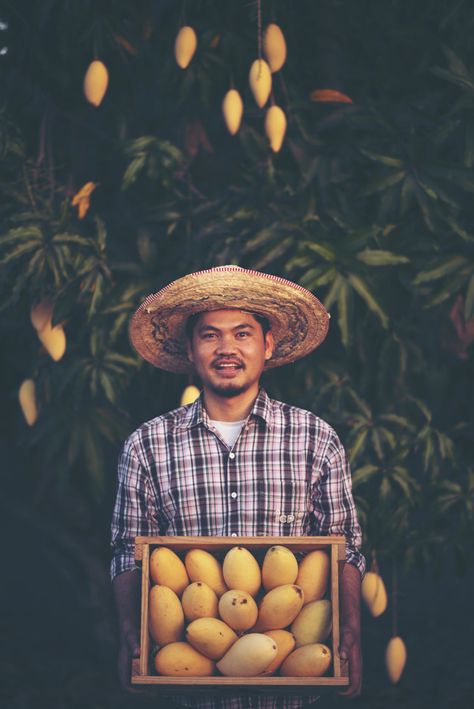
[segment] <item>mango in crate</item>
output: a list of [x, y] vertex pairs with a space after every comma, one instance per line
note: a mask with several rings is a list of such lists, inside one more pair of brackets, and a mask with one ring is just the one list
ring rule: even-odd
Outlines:
[[268, 636], [260, 633], [248, 633], [239, 638], [230, 648], [224, 656], [217, 664], [217, 669], [223, 674], [227, 676], [256, 676], [264, 673], [267, 668], [277, 655], [277, 646], [274, 640]]
[[220, 660], [231, 646], [238, 638], [237, 634], [222, 620], [218, 618], [202, 617], [191, 622], [186, 629], [185, 638], [194, 648], [207, 657], [214, 660]]
[[156, 672], [160, 675], [167, 675], [177, 677], [210, 676], [215, 672], [215, 663], [210, 659], [199, 652], [188, 643], [179, 641], [171, 643], [161, 648], [156, 655], [154, 660]]
[[189, 584], [189, 578], [184, 564], [176, 553], [167, 547], [157, 547], [152, 553], [150, 557], [150, 576], [154, 583], [169, 587], [180, 597], [184, 590]]

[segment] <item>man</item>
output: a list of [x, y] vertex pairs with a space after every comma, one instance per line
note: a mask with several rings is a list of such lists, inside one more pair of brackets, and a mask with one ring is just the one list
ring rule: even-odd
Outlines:
[[[171, 372], [197, 374], [202, 382], [202, 394], [194, 404], [180, 408], [145, 423], [126, 440], [119, 463], [119, 484], [112, 525], [112, 575], [120, 628], [119, 675], [124, 686], [129, 684], [131, 657], [139, 654], [139, 576], [133, 561], [134, 537], [140, 535], [278, 536], [336, 534], [346, 535], [346, 560], [341, 579], [341, 660], [348, 663], [350, 685], [344, 696], [358, 696], [361, 686], [360, 618], [360, 585], [366, 562], [360, 552], [361, 534], [352, 497], [350, 474], [343, 447], [332, 427], [310, 412], [270, 399], [259, 383], [264, 369], [289, 363], [309, 353], [323, 341], [328, 331], [329, 315], [317, 298], [303, 287], [277, 277], [232, 266], [224, 266], [184, 276], [146, 299], [131, 320], [130, 339], [139, 353], [152, 364]], [[260, 709], [301, 707], [317, 697], [240, 697], [199, 700], [188, 695], [174, 699], [180, 704], [235, 709], [252, 706]]]

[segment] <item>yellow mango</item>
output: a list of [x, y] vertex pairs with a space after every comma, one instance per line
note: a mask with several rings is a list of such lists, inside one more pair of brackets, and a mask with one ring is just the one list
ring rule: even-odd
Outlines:
[[392, 683], [396, 684], [399, 680], [403, 672], [406, 663], [407, 653], [405, 644], [401, 637], [397, 636], [393, 636], [390, 640], [386, 648], [385, 657], [385, 661], [387, 672]]
[[300, 561], [298, 574], [295, 583], [302, 588], [304, 595], [304, 604], [323, 598], [327, 589], [330, 567], [330, 562], [329, 555], [324, 550], [315, 550], [310, 552]]
[[240, 546], [230, 548], [225, 557], [223, 563], [223, 574], [226, 585], [230, 589], [236, 589], [248, 592], [250, 595], [255, 596], [261, 585], [261, 572], [258, 563], [252, 554], [248, 550]]
[[47, 324], [51, 322], [53, 314], [53, 306], [50, 300], [44, 299], [30, 309], [30, 319], [33, 326], [37, 331], [41, 331]]
[[268, 591], [278, 586], [286, 584], [293, 584], [297, 578], [298, 572], [298, 563], [296, 558], [292, 551], [281, 545], [274, 545], [268, 549], [264, 558], [262, 566], [262, 583], [266, 591]]
[[280, 675], [285, 676], [310, 677], [319, 677], [325, 674], [331, 663], [332, 656], [330, 648], [323, 644], [316, 643], [302, 646], [293, 651], [284, 661], [280, 669]]
[[225, 123], [228, 130], [231, 135], [235, 135], [238, 131], [240, 126], [243, 113], [243, 104], [242, 99], [238, 91], [234, 89], [230, 89], [226, 94], [223, 101], [222, 109]]
[[277, 645], [277, 655], [265, 671], [264, 675], [270, 675], [277, 671], [286, 658], [295, 648], [295, 636], [290, 632], [283, 629], [278, 629], [276, 630], [271, 630], [264, 633], [275, 641]]
[[278, 152], [281, 148], [286, 131], [287, 123], [286, 116], [284, 112], [279, 106], [273, 105], [267, 111], [265, 119], [265, 131], [270, 142], [270, 146], [273, 152]]
[[184, 630], [184, 613], [179, 599], [175, 592], [165, 586], [156, 585], [151, 587], [149, 595], [149, 630], [152, 637], [158, 645], [165, 645], [172, 642], [178, 641], [181, 637]]
[[263, 48], [269, 64], [272, 73], [279, 71], [285, 62], [287, 54], [286, 42], [281, 28], [276, 23], [271, 23], [266, 27], [263, 39]]
[[242, 631], [248, 630], [254, 626], [256, 622], [258, 614], [258, 609], [256, 603], [251, 595], [247, 591], [233, 590], [229, 590], [220, 597], [218, 608], [220, 616], [224, 622], [228, 624], [233, 630]]
[[228, 590], [224, 578], [221, 563], [210, 553], [201, 549], [192, 549], [187, 552], [184, 562], [187, 572], [192, 582], [203, 581], [209, 585], [219, 597]]
[[259, 604], [256, 628], [259, 631], [264, 631], [284, 628], [291, 624], [303, 607], [304, 595], [300, 587], [293, 584], [285, 584], [277, 587], [266, 593]]
[[194, 648], [207, 657], [214, 660], [220, 660], [238, 637], [234, 630], [227, 625], [222, 619], [203, 617], [195, 620], [190, 623], [186, 629], [185, 634], [185, 638]]
[[323, 599], [321, 600], [313, 601], [304, 606], [291, 625], [291, 631], [294, 635], [296, 639], [296, 648], [311, 643], [322, 643], [326, 641], [332, 629], [332, 606], [331, 601]]
[[38, 413], [36, 401], [36, 386], [33, 379], [25, 379], [20, 386], [18, 393], [20, 406], [24, 417], [28, 425], [31, 426], [35, 423], [38, 417]]
[[249, 75], [249, 82], [252, 93], [257, 104], [261, 108], [264, 106], [268, 99], [271, 91], [272, 84], [272, 80], [270, 68], [265, 60], [261, 59], [257, 59], [252, 63]]
[[385, 585], [380, 575], [376, 572], [368, 571], [365, 575], [362, 581], [361, 588], [361, 594], [371, 613], [375, 618], [380, 615], [386, 610], [387, 604], [387, 595]]
[[167, 645], [159, 650], [154, 659], [156, 672], [160, 675], [179, 677], [208, 676], [214, 675], [215, 667], [215, 663], [210, 659], [206, 657], [186, 642], [175, 642]]
[[197, 35], [193, 28], [189, 26], [183, 26], [179, 31], [175, 41], [175, 58], [178, 65], [183, 69], [187, 68], [197, 48]]
[[61, 324], [52, 327], [49, 320], [44, 327], [39, 331], [37, 333], [40, 340], [48, 353], [54, 361], [59, 361], [64, 355], [66, 348], [66, 338], [64, 330]]
[[200, 390], [194, 385], [187, 385], [183, 391], [181, 398], [180, 405], [185, 406], [193, 403], [200, 395]]
[[104, 63], [99, 60], [93, 60], [90, 64], [85, 74], [83, 88], [86, 99], [93, 105], [97, 107], [101, 104], [107, 90], [109, 79], [108, 71]]
[[208, 585], [201, 581], [197, 581], [187, 586], [183, 592], [181, 599], [183, 609], [185, 616], [188, 621], [192, 621], [198, 618], [205, 617], [218, 617], [218, 600], [216, 594]]
[[150, 577], [154, 583], [169, 587], [180, 597], [184, 590], [189, 584], [189, 578], [184, 564], [175, 552], [166, 547], [159, 547], [154, 549], [150, 557]]
[[264, 673], [267, 668], [277, 655], [277, 646], [275, 641], [271, 638], [261, 633], [250, 633], [242, 636], [234, 643], [223, 657], [217, 664], [217, 668], [223, 675], [230, 676], [256, 676]]

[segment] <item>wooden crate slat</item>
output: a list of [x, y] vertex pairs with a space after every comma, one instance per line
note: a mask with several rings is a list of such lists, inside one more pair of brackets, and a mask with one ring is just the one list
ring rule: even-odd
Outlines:
[[150, 674], [149, 664], [150, 640], [148, 628], [149, 594], [149, 545], [143, 545], [142, 564], [142, 577], [141, 600], [141, 622], [140, 645], [140, 662], [139, 669], [140, 675], [145, 676]]

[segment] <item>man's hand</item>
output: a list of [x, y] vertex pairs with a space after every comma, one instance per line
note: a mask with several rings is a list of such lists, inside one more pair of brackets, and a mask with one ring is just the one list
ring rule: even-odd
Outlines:
[[140, 691], [132, 687], [131, 682], [131, 677], [132, 659], [140, 657], [140, 647], [138, 634], [134, 630], [130, 630], [120, 634], [119, 648], [118, 655], [118, 674], [120, 685], [124, 691], [134, 693]]
[[360, 635], [357, 631], [348, 626], [342, 626], [341, 631], [340, 656], [343, 673], [348, 672], [350, 683], [347, 689], [338, 693], [342, 696], [349, 698], [357, 697], [361, 694], [362, 680], [362, 659], [360, 643]]
[[338, 694], [347, 698], [353, 698], [361, 695], [362, 681], [362, 660], [360, 638], [360, 597], [361, 579], [359, 570], [353, 565], [346, 563], [341, 574], [341, 631], [339, 652], [341, 660], [342, 669], [348, 671], [350, 683], [348, 688]]
[[132, 688], [131, 681], [132, 659], [140, 656], [140, 623], [139, 619], [140, 607], [140, 575], [138, 570], [123, 572], [115, 577], [112, 584], [116, 605], [119, 630], [118, 675], [121, 688], [130, 693], [144, 693], [144, 689]]

